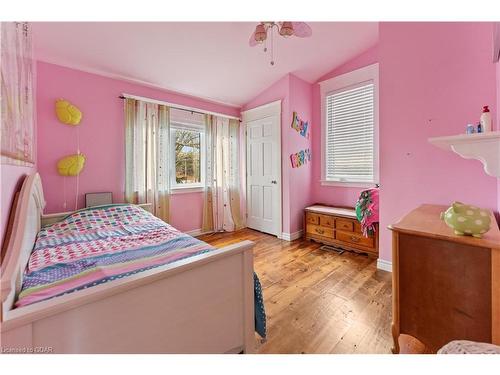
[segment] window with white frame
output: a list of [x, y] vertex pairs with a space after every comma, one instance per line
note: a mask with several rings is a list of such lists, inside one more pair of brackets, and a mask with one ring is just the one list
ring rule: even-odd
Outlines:
[[376, 64], [334, 78], [321, 83], [323, 120], [322, 129], [322, 184], [327, 185], [349, 184], [354, 185], [371, 185], [378, 182], [378, 147], [377, 143], [378, 127], [377, 120], [378, 114], [377, 103], [378, 65]]
[[203, 188], [205, 181], [205, 115], [184, 110], [176, 109], [171, 109], [170, 114], [170, 138], [172, 154], [171, 159], [171, 189], [194, 188]]

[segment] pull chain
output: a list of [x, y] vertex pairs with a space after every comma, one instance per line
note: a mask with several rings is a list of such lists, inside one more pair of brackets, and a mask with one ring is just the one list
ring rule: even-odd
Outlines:
[[[79, 172], [76, 177], [76, 185], [75, 204], [75, 212], [78, 208], [78, 204], [79, 186]], [[79, 132], [79, 128], [77, 125], [76, 129], [77, 147], [77, 155], [80, 155], [80, 147]]]

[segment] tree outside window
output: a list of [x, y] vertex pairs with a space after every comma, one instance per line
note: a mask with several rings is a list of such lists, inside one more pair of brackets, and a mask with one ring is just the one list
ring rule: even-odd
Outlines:
[[175, 175], [176, 183], [182, 185], [193, 184], [197, 184], [201, 183], [201, 134], [199, 131], [183, 129], [175, 129]]

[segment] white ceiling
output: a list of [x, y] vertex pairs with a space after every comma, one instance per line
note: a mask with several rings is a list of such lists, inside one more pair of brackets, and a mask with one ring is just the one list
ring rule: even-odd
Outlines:
[[248, 41], [256, 23], [242, 22], [163, 22], [159, 23], [133, 22], [42, 22], [33, 24], [33, 28], [36, 58], [43, 61], [107, 75], [135, 80], [168, 89], [236, 106], [241, 106], [254, 98], [257, 94], [289, 72], [309, 82], [313, 82], [326, 73], [375, 44], [378, 39], [378, 24], [374, 22], [310, 22], [313, 34], [310, 38], [284, 38], [279, 36], [275, 38], [275, 65], [271, 67], [269, 53], [264, 53], [261, 46], [249, 47]]

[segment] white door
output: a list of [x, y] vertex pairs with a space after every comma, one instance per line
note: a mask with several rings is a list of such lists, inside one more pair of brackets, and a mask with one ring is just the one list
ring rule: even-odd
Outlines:
[[246, 122], [247, 184], [247, 226], [254, 229], [281, 237], [281, 167], [280, 134], [280, 115], [279, 114], [256, 119]]

